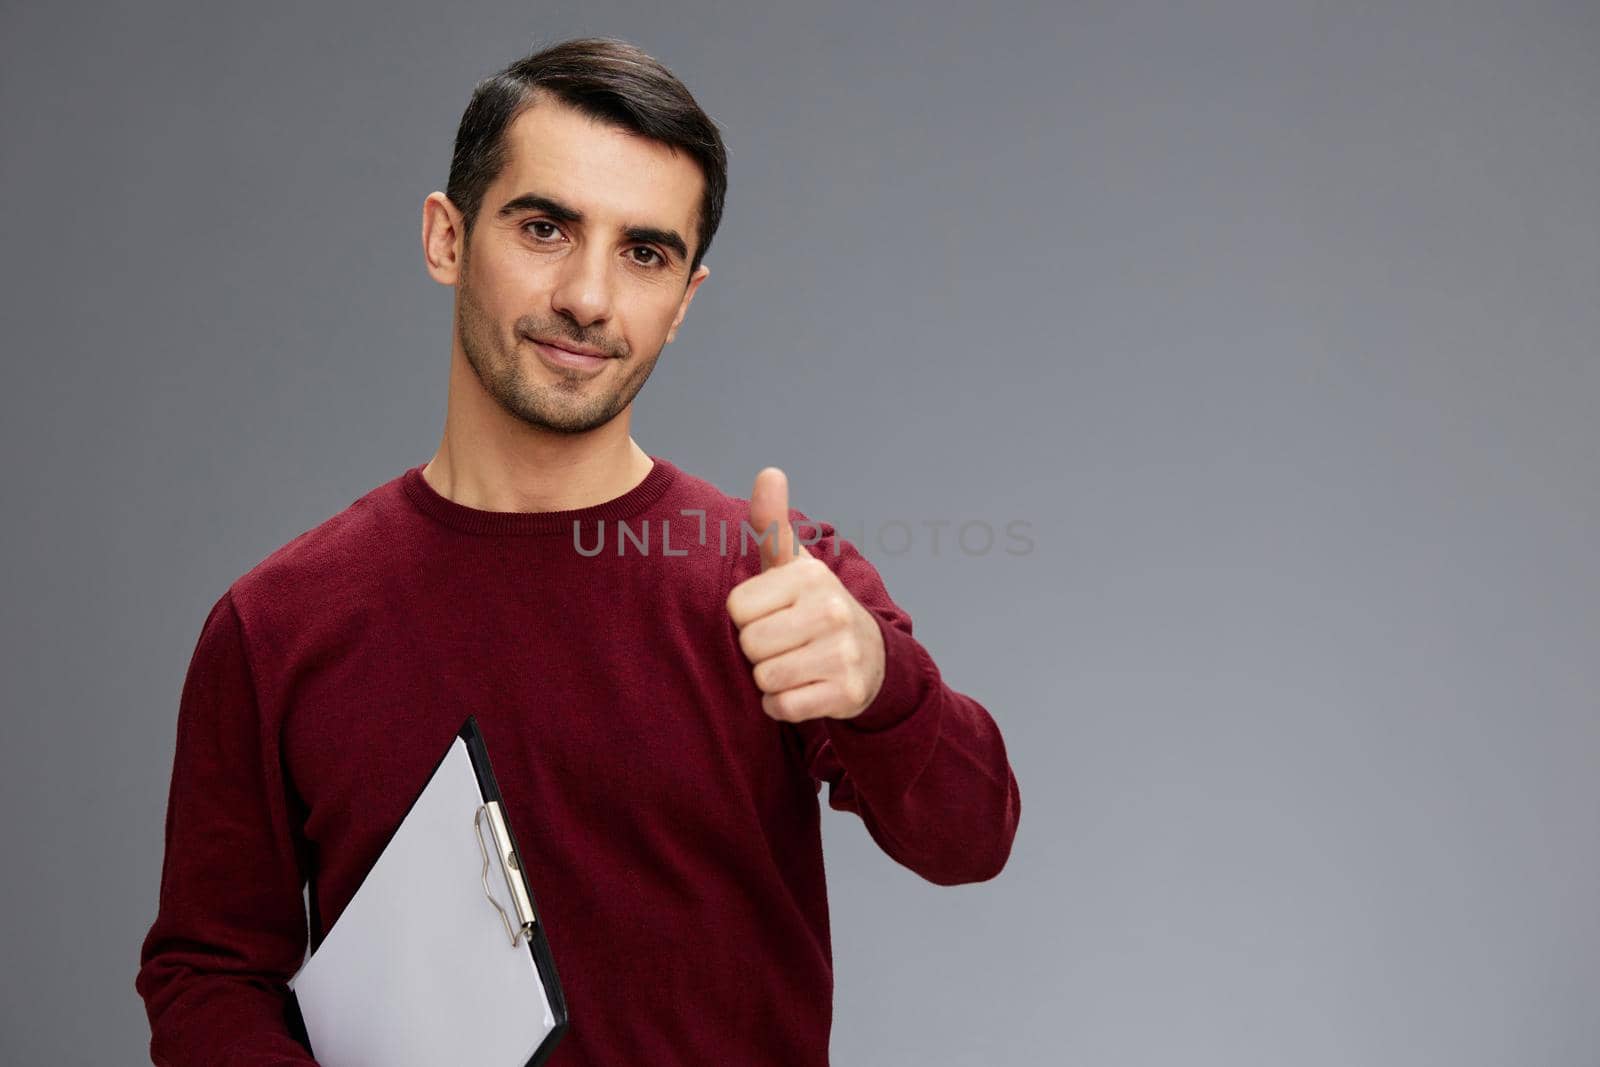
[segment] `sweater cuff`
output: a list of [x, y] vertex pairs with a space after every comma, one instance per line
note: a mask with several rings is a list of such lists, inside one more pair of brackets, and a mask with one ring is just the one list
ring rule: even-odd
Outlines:
[[853, 718], [830, 720], [830, 724], [856, 733], [873, 733], [885, 731], [912, 717], [925, 702], [933, 672], [932, 665], [919, 641], [875, 612], [869, 612], [877, 622], [883, 637], [885, 656], [885, 673], [880, 689], [870, 704]]

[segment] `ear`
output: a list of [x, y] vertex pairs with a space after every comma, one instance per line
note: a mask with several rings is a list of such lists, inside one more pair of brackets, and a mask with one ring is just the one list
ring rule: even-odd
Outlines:
[[434, 191], [424, 200], [421, 235], [426, 268], [431, 277], [443, 285], [456, 286], [463, 267], [462, 261], [465, 229], [463, 216], [443, 192]]
[[670, 344], [674, 339], [676, 332], [684, 317], [696, 291], [700, 285], [710, 275], [709, 266], [701, 264], [690, 280], [665, 340], [664, 344]]

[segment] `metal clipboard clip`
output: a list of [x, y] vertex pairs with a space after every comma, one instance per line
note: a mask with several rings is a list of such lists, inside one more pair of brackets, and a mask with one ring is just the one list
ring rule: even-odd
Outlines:
[[[511, 843], [500, 804], [496, 801], [489, 801], [477, 807], [474, 818], [474, 828], [483, 860], [481, 879], [485, 895], [500, 915], [513, 949], [525, 935], [531, 940], [536, 917], [525, 885], [521, 863]], [[490, 856], [482, 831], [483, 820], [487, 816], [506, 886], [518, 915], [519, 923], [514, 927], [504, 908], [491, 891], [489, 879]]]

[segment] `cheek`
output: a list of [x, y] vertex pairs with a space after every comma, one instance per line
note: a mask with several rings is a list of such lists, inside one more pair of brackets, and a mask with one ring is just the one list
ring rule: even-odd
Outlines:
[[486, 299], [485, 294], [480, 292], [475, 294], [469, 312], [474, 330], [483, 341], [492, 343], [499, 347], [514, 347], [517, 343], [515, 319], [504, 314], [492, 299]]
[[658, 301], [651, 307], [648, 320], [652, 338], [658, 342], [663, 339], [671, 328], [678, 311], [680, 301], [674, 297]]
[[479, 305], [496, 320], [510, 324], [527, 315], [548, 315], [555, 277], [538, 259], [524, 259], [512, 254], [498, 257], [485, 256], [481, 262], [474, 264], [474, 273], [471, 280]]
[[547, 294], [524, 283], [493, 287], [476, 288], [474, 295], [481, 321], [487, 329], [491, 329], [509, 345], [521, 344], [519, 332], [523, 327], [534, 329], [547, 325], [551, 319], [549, 298]]
[[676, 314], [677, 302], [664, 303], [657, 294], [648, 294], [629, 300], [619, 300], [615, 306], [611, 328], [612, 335], [625, 340], [631, 353], [655, 352], [660, 348]]

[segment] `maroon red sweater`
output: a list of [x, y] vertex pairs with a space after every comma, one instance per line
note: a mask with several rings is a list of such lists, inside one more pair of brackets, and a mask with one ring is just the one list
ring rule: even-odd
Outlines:
[[871, 564], [829, 525], [790, 511], [808, 545], [882, 625], [887, 675], [873, 703], [856, 719], [782, 723], [767, 716], [724, 600], [733, 586], [761, 570], [747, 503], [655, 456], [655, 467], [637, 487], [601, 505], [558, 512], [483, 512], [443, 498], [412, 468], [286, 544], [230, 585], [205, 618], [180, 696], [158, 913], [143, 944], [135, 986], [147, 1005], [155, 1064], [258, 1066], [314, 1063], [287, 1031], [284, 982], [337, 919], [467, 714], [476, 716], [491, 755], [569, 1005], [572, 1026], [550, 1060], [552, 1067], [644, 1064], [827, 1065], [834, 988], [818, 797], [825, 781], [831, 807], [856, 813], [888, 856], [940, 886], [990, 879], [1005, 866], [1020, 815], [1019, 790], [995, 721], [975, 699], [949, 688]]

